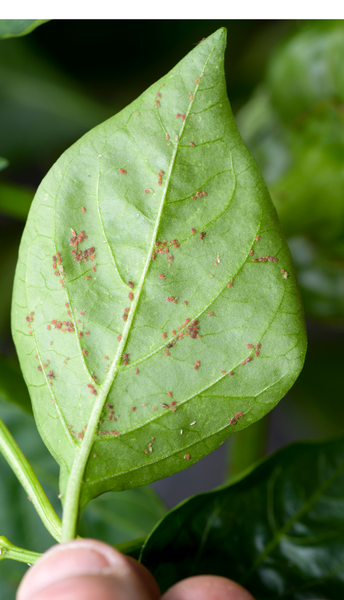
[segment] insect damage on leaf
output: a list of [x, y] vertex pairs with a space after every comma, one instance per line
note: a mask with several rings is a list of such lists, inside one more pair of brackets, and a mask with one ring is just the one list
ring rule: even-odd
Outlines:
[[[167, 75], [116, 116], [89, 132], [61, 156], [42, 182], [34, 199], [21, 244], [14, 289], [12, 317], [13, 333], [24, 376], [29, 387], [39, 432], [61, 467], [61, 492], [65, 495], [70, 473], [80, 482], [81, 504], [105, 491], [140, 486], [190, 466], [223, 442], [230, 434], [253, 423], [273, 408], [294, 382], [302, 367], [306, 342], [302, 308], [290, 254], [262, 177], [239, 136], [227, 98], [223, 64], [226, 34], [222, 28], [200, 44]], [[39, 373], [33, 357], [50, 368]], [[174, 402], [166, 403], [167, 389], [173, 389]]]

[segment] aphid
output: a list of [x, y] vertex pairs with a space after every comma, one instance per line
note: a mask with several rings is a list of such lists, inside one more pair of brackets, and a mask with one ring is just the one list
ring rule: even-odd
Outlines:
[[131, 292], [129, 292], [128, 297], [130, 301], [132, 301], [134, 296], [133, 297], [133, 293]]
[[134, 412], [136, 409], [136, 407], [132, 407], [131, 410], [131, 412]]
[[246, 360], [245, 360], [241, 362], [241, 365], [245, 365], [246, 364]]
[[194, 142], [190, 142], [190, 145], [193, 147], [195, 147], [195, 143]]
[[200, 80], [200, 77], [199, 77], [197, 78], [196, 78], [195, 83], [197, 86]]
[[156, 100], [155, 103], [155, 105], [157, 108], [160, 107], [160, 103], [159, 100]]
[[289, 276], [289, 273], [285, 271], [283, 275], [283, 276], [286, 280]]
[[117, 337], [117, 341], [121, 341], [122, 336], [120, 333]]
[[84, 335], [89, 335], [91, 333], [88, 331], [84, 333], [86, 334]]
[[186, 306], [188, 304], [186, 300], [185, 299], [184, 304]]
[[127, 174], [126, 170], [122, 169], [119, 169], [119, 172], [123, 174]]
[[256, 349], [258, 349], [262, 346], [261, 345], [259, 342], [256, 346]]
[[51, 329], [50, 325], [47, 325], [47, 330], [50, 330]]
[[86, 311], [85, 310], [83, 311], [80, 312], [81, 315], [85, 314]]
[[162, 274], [158, 274], [158, 277], [162, 279], [165, 279], [165, 276]]
[[257, 241], [259, 241], [261, 238], [261, 236], [259, 235], [254, 239]]
[[200, 232], [199, 237], [203, 242], [203, 238], [205, 237], [206, 233], [204, 232]]
[[254, 354], [255, 354], [255, 356], [256, 358], [259, 354], [259, 350], [256, 350]]
[[81, 209], [84, 214], [86, 211], [85, 207], [82, 207]]
[[222, 374], [226, 374], [226, 371], [224, 370], [221, 371]]
[[166, 409], [170, 408], [169, 407], [169, 405], [165, 403], [162, 403], [161, 406]]
[[42, 372], [42, 368], [40, 364], [38, 367], [38, 369], [41, 373]]
[[145, 449], [144, 451], [148, 456], [149, 452], [148, 449]]
[[126, 313], [125, 312], [122, 316], [123, 320], [126, 321], [128, 317], [128, 314]]
[[169, 397], [172, 397], [172, 395], [173, 397], [172, 392], [168, 391], [167, 394], [168, 392]]
[[247, 357], [246, 362], [247, 363], [251, 361], [252, 361], [252, 357]]
[[135, 374], [138, 374], [139, 372], [137, 368], [135, 370]]
[[192, 234], [195, 234], [196, 232], [195, 228], [192, 228], [191, 230]]
[[85, 356], [89, 354], [88, 353], [84, 348], [82, 351]]
[[162, 334], [162, 338], [165, 339], [166, 339], [167, 334], [165, 333], [167, 332], [163, 332]]
[[134, 287], [134, 286], [133, 282], [129, 281], [128, 282], [128, 286], [133, 289]]
[[156, 253], [153, 253], [152, 256], [152, 260], [155, 260], [156, 256]]
[[181, 114], [179, 113], [174, 116], [177, 118], [181, 117]]
[[229, 372], [229, 375], [232, 376], [234, 375], [234, 372]]
[[252, 344], [246, 344], [246, 347], [249, 348], [254, 348], [254, 345]]
[[250, 250], [250, 254], [251, 256], [255, 253], [254, 252], [253, 250]]
[[176, 405], [178, 403], [176, 401], [172, 401], [170, 405], [170, 407], [172, 407]]
[[228, 283], [227, 287], [232, 287], [233, 285], [233, 281], [232, 281]]
[[190, 454], [186, 454], [185, 456], [184, 454], [184, 459], [188, 460], [192, 457], [191, 456]]
[[167, 140], [169, 139], [169, 135], [167, 133], [165, 136], [166, 141]]
[[184, 121], [186, 117], [186, 116], [184, 113], [181, 118], [182, 121]]
[[129, 355], [127, 352], [125, 355], [124, 353], [123, 360], [123, 365], [126, 366], [129, 362]]
[[161, 94], [158, 92], [157, 91], [156, 96], [159, 98], [161, 98]]
[[193, 96], [191, 92], [189, 92], [189, 98], [191, 102], [193, 100]]
[[236, 425], [237, 423], [237, 421], [235, 417], [231, 417], [229, 421], [229, 424], [232, 425]]
[[211, 312], [207, 314], [209, 315], [207, 316], [211, 316], [215, 313]]

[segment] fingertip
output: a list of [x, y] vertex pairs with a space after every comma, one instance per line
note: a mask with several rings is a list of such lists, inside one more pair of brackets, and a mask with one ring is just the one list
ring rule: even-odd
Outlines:
[[253, 596], [239, 584], [231, 580], [224, 577], [212, 575], [202, 575], [187, 578], [179, 582], [173, 586], [162, 596], [162, 600], [254, 600]]
[[[146, 600], [158, 600], [160, 593], [159, 589], [153, 578], [146, 568], [133, 559], [124, 555], [105, 543], [89, 539], [83, 539], [57, 545], [53, 547], [42, 556], [26, 573], [19, 587], [17, 594], [17, 600], [32, 600], [47, 594], [47, 598], [59, 597], [54, 590], [62, 589], [76, 600], [88, 597], [91, 589], [98, 585], [103, 594], [104, 598], [114, 598], [113, 594], [121, 590], [120, 597], [126, 600], [136, 597]], [[112, 595], [110, 596], [105, 592], [109, 587], [112, 580]]]

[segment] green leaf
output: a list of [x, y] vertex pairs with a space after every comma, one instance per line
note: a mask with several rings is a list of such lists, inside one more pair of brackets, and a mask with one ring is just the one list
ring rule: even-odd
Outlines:
[[[65, 539], [74, 534], [80, 493], [82, 506], [104, 491], [134, 488], [186, 468], [219, 446], [229, 435], [253, 423], [271, 410], [295, 381], [304, 361], [306, 341], [303, 314], [291, 257], [262, 177], [240, 138], [227, 99], [223, 63], [226, 35], [222, 28], [199, 45], [169, 73], [119, 114], [91, 131], [63, 154], [42, 182], [35, 196], [21, 243], [13, 296], [12, 329], [21, 365], [31, 395], [37, 425], [45, 443], [61, 466], [61, 489], [65, 504]], [[165, 239], [169, 254], [158, 251]]]
[[0, 170], [2, 170], [6, 168], [8, 166], [9, 162], [7, 159], [0, 156]]
[[283, 449], [254, 468], [236, 483], [189, 499], [168, 513], [148, 538], [143, 548], [141, 560], [157, 580], [162, 592], [175, 583], [186, 577], [203, 574], [211, 574], [229, 577], [246, 587], [257, 600], [281, 599], [300, 600], [311, 598], [328, 598], [340, 600], [344, 593], [344, 519], [344, 437], [336, 440], [318, 443], [298, 443]]
[[[166, 514], [167, 510], [157, 494], [151, 487], [147, 486], [121, 492], [111, 492], [92, 501], [86, 508], [82, 514], [80, 522], [79, 534], [83, 537], [100, 539], [111, 544], [131, 544], [134, 538], [145, 538], [161, 518]], [[125, 547], [127, 555], [130, 548]]]
[[28, 413], [32, 415], [32, 410], [31, 403], [27, 387], [19, 368], [14, 365], [14, 364], [4, 357], [0, 356], [0, 396], [8, 401], [16, 404]]
[[6, 182], [0, 180], [0, 211], [5, 214], [25, 221], [27, 217], [34, 194], [33, 192], [27, 189], [22, 186]]
[[4, 20], [0, 20], [0, 39], [5, 39], [14, 37], [18, 37], [26, 35], [30, 33], [39, 26], [49, 21], [49, 19], [30, 20], [10, 19], [6, 19]]

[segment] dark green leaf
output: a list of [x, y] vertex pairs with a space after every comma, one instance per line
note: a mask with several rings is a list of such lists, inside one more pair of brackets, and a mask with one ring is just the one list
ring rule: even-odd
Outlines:
[[202, 574], [213, 574], [228, 577], [240, 583], [250, 591], [257, 600], [328, 598], [342, 600], [344, 593], [344, 499], [344, 438], [334, 441], [315, 443], [298, 443], [283, 449], [254, 468], [242, 479], [218, 490], [193, 497], [171, 511], [154, 530], [144, 545], [141, 560], [156, 578], [163, 592], [176, 582], [186, 577]]
[[0, 156], [0, 170], [2, 170], [6, 168], [8, 166], [9, 162], [7, 159]]
[[87, 131], [117, 111], [113, 103], [110, 108], [91, 98], [72, 78], [65, 75], [40, 52], [31, 46], [29, 38], [25, 38], [9, 40], [0, 46], [0, 109], [1, 155], [6, 156], [14, 166], [21, 161], [27, 170], [29, 164], [38, 165], [40, 172], [43, 165], [50, 165], [62, 151]]
[[[227, 98], [223, 66], [226, 32], [222, 28], [196, 47], [182, 62], [119, 114], [91, 131], [63, 154], [40, 185], [30, 211], [21, 245], [14, 290], [13, 333], [24, 375], [29, 388], [40, 434], [62, 468], [61, 487], [64, 498], [69, 475], [82, 486], [82, 504], [105, 491], [137, 487], [188, 467], [221, 444], [232, 432], [245, 428], [271, 410], [294, 382], [303, 365], [306, 342], [302, 309], [290, 254], [262, 177], [239, 136]], [[156, 252], [158, 240], [168, 244], [169, 254]], [[83, 230], [88, 239], [75, 238]], [[255, 356], [257, 344], [261, 344], [260, 355]]]
[[39, 26], [50, 20], [48, 19], [32, 20], [8, 19], [0, 20], [0, 39], [4, 39], [9, 38], [22, 36], [30, 33]]
[[30, 399], [27, 387], [19, 368], [17, 367], [11, 362], [4, 357], [0, 356], [0, 395], [8, 401], [18, 405], [28, 413], [32, 415], [32, 411]]
[[24, 221], [26, 220], [34, 194], [33, 192], [21, 186], [11, 183], [5, 182], [0, 180], [0, 211], [7, 215], [18, 218]]
[[[130, 544], [134, 538], [145, 538], [157, 523], [167, 512], [165, 507], [156, 493], [151, 487], [147, 486], [121, 492], [111, 492], [92, 501], [82, 513], [79, 530], [79, 536], [98, 539], [111, 544]], [[126, 549], [131, 553], [131, 547]]]

